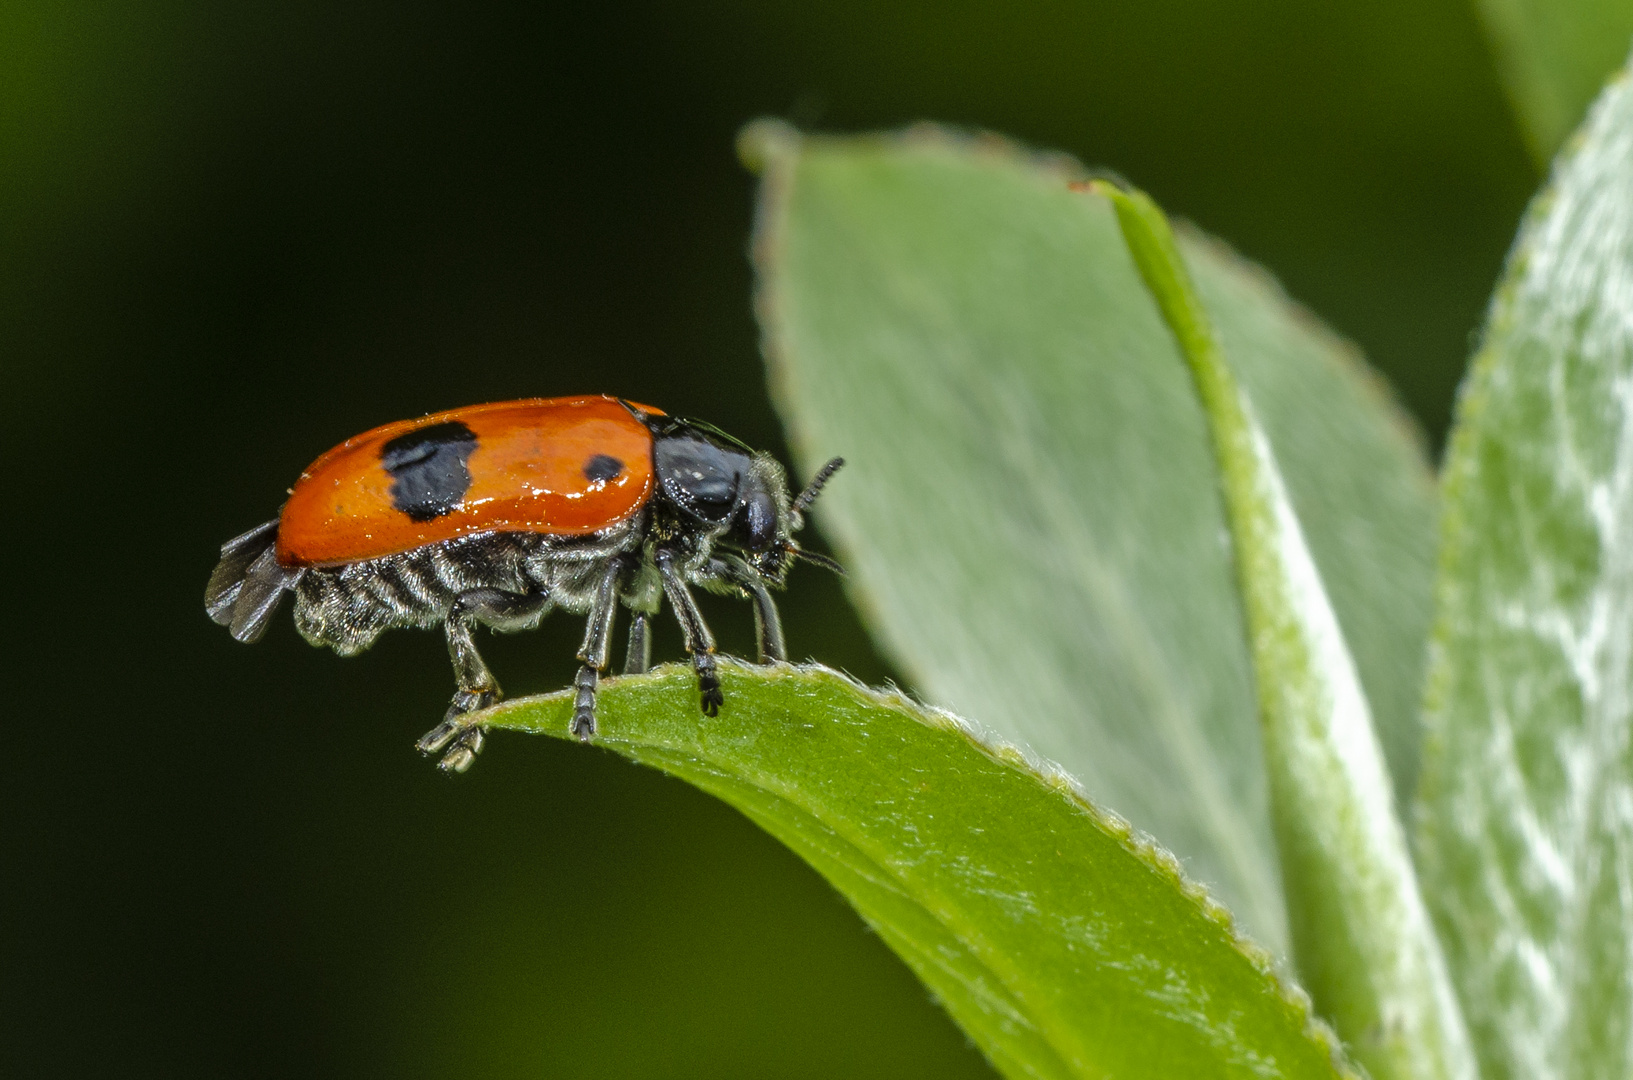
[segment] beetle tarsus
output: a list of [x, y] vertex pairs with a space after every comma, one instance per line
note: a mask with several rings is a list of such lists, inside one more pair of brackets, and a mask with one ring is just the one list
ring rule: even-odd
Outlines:
[[470, 722], [469, 715], [497, 702], [502, 696], [496, 687], [482, 690], [461, 690], [456, 693], [442, 722], [417, 741], [416, 748], [422, 755], [428, 756], [443, 753], [439, 768], [448, 773], [462, 773], [470, 767], [485, 742], [485, 727]]
[[461, 727], [456, 721], [446, 720], [420, 738], [415, 745], [416, 750], [424, 756], [430, 756], [441, 751], [459, 734]]
[[438, 763], [438, 768], [446, 774], [464, 773], [473, 764], [485, 741], [485, 728], [479, 725], [472, 725], [464, 730], [452, 743]]
[[485, 728], [478, 724], [468, 724], [462, 714], [440, 724], [418, 740], [415, 748], [426, 757], [442, 753], [439, 768], [446, 773], [463, 773], [473, 764], [485, 741]]
[[589, 743], [596, 732], [595, 705], [599, 675], [596, 669], [586, 664], [581, 667], [575, 679], [574, 710], [570, 730], [581, 742]]
[[714, 652], [708, 651], [693, 654], [693, 663], [697, 678], [700, 695], [702, 712], [709, 717], [716, 717], [724, 702], [724, 697], [718, 677]]

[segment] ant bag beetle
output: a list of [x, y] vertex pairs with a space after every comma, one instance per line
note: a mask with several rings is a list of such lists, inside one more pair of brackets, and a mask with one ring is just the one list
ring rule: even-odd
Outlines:
[[207, 612], [242, 642], [259, 639], [285, 591], [295, 593], [295, 625], [308, 642], [351, 656], [367, 649], [388, 627], [444, 627], [458, 689], [443, 722], [417, 743], [424, 754], [443, 752], [442, 769], [463, 772], [482, 748], [483, 730], [462, 718], [501, 699], [500, 687], [477, 651], [472, 631], [478, 623], [503, 632], [534, 628], [552, 606], [587, 616], [570, 728], [586, 742], [594, 733], [598, 677], [607, 669], [615, 614], [620, 601], [632, 612], [624, 672], [642, 673], [650, 664], [649, 622], [666, 596], [677, 616], [698, 681], [703, 713], [714, 717], [723, 703], [712, 637], [688, 589], [689, 584], [753, 601], [760, 662], [783, 661], [787, 653], [770, 587], [781, 588], [796, 558], [839, 571], [831, 560], [802, 550], [790, 536], [842, 459], [831, 460], [792, 502], [781, 465], [712, 427], [607, 395], [484, 404], [385, 425], [337, 445], [303, 472], [278, 517], [226, 543], [205, 592]]

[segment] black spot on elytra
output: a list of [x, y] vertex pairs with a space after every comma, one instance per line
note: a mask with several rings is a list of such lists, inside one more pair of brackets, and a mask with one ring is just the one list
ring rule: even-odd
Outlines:
[[596, 454], [587, 461], [582, 470], [585, 477], [593, 482], [609, 481], [617, 477], [624, 469], [624, 463], [620, 460], [607, 454]]
[[428, 521], [449, 513], [459, 505], [471, 483], [467, 460], [477, 444], [477, 438], [468, 426], [458, 421], [447, 421], [406, 433], [387, 442], [381, 450], [381, 464], [394, 479], [391, 494], [394, 507], [416, 521]]

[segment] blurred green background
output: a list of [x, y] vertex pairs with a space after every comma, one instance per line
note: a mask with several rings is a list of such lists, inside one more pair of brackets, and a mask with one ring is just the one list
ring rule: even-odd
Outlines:
[[[0, 6], [0, 346], [6, 389], [9, 743], [0, 771], [0, 1071], [12, 1076], [677, 1077], [984, 1076], [988, 1068], [901, 965], [817, 876], [732, 812], [668, 778], [556, 741], [498, 735], [472, 774], [450, 783], [412, 752], [412, 740], [437, 720], [452, 686], [439, 636], [401, 632], [345, 663], [298, 640], [285, 615], [256, 648], [240, 647], [204, 617], [200, 596], [219, 542], [275, 514], [285, 488], [314, 455], [356, 431], [406, 415], [494, 398], [608, 391], [700, 417], [782, 452], [759, 366], [746, 251], [754, 185], [732, 152], [738, 126], [760, 114], [846, 131], [932, 118], [1000, 131], [1119, 171], [1278, 274], [1292, 294], [1361, 344], [1437, 441], [1486, 298], [1537, 172], [1529, 160], [1466, 0], [1165, 0], [1148, 3], [606, 3], [594, 6], [153, 2]], [[785, 602], [792, 648], [876, 682], [889, 676], [832, 578], [802, 571]], [[541, 633], [491, 640], [488, 655], [512, 694], [565, 686], [580, 627], [558, 616]], [[709, 606], [727, 648], [751, 646], [746, 610]]]

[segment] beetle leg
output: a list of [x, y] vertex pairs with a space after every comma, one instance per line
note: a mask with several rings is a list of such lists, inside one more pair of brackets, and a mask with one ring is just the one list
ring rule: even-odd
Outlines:
[[466, 715], [496, 703], [503, 696], [499, 685], [476, 648], [473, 631], [478, 622], [498, 630], [519, 630], [534, 624], [548, 605], [548, 595], [543, 592], [524, 594], [489, 588], [474, 588], [456, 594], [445, 620], [445, 632], [456, 681], [456, 692], [442, 723], [422, 737], [416, 745], [423, 754], [444, 753], [438, 766], [447, 772], [462, 772], [469, 768], [484, 742], [484, 728], [465, 722]]
[[715, 663], [715, 641], [674, 562], [674, 552], [659, 548], [654, 557], [666, 595], [674, 609], [682, 630], [686, 649], [690, 652], [699, 687], [702, 712], [711, 717], [717, 715], [723, 699]]
[[574, 712], [570, 729], [580, 740], [588, 742], [595, 732], [595, 701], [600, 673], [608, 667], [613, 627], [621, 584], [631, 569], [630, 559], [621, 557], [610, 560], [598, 586], [587, 620], [584, 642], [578, 655], [582, 665], [574, 681]]
[[649, 669], [651, 661], [651, 647], [650, 616], [644, 612], [637, 611], [632, 613], [623, 672], [628, 675], [643, 674]]
[[777, 607], [762, 578], [739, 557], [729, 554], [722, 554], [711, 560], [708, 569], [709, 573], [744, 590], [753, 603], [758, 657], [761, 664], [786, 661], [786, 648]]

